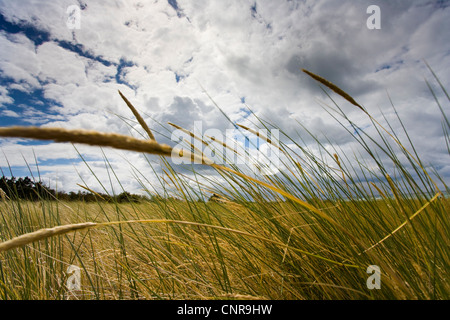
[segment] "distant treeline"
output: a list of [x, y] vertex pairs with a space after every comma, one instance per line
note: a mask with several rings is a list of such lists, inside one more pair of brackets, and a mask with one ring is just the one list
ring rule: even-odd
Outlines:
[[100, 193], [95, 194], [85, 191], [72, 192], [67, 193], [63, 191], [57, 191], [48, 187], [42, 181], [36, 182], [28, 177], [22, 178], [13, 177], [9, 178], [3, 176], [0, 180], [0, 187], [9, 199], [21, 199], [33, 201], [44, 200], [76, 201], [95, 202], [99, 201], [124, 203], [125, 202], [137, 202], [146, 201], [151, 200], [144, 196], [123, 192], [118, 195], [113, 196]]

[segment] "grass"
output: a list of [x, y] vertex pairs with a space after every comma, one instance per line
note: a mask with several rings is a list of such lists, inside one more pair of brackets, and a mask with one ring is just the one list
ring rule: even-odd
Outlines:
[[[449, 243], [449, 200], [442, 196], [449, 191], [444, 179], [424, 166], [412, 144], [410, 152], [388, 122], [384, 127], [343, 90], [319, 76], [305, 70], [312, 78], [341, 96], [360, 109], [368, 116], [378, 135], [369, 136], [347, 117], [336, 103], [329, 111], [371, 159], [355, 154], [353, 158], [312, 135], [316, 150], [308, 148], [299, 138], [288, 137], [279, 127], [283, 139], [277, 144], [264, 136], [258, 136], [279, 150], [283, 169], [275, 175], [253, 176], [249, 167], [225, 166], [213, 163], [205, 156], [192, 155], [186, 152], [194, 146], [187, 142], [184, 157], [196, 159], [217, 172], [219, 178], [212, 178], [192, 165], [191, 177], [180, 173], [164, 157], [181, 151], [159, 143], [130, 102], [119, 92], [147, 134], [148, 141], [125, 136], [86, 131], [36, 128], [0, 128], [0, 136], [26, 137], [113, 147], [161, 156], [163, 174], [159, 176], [163, 192], [151, 202], [124, 204], [99, 202], [91, 203], [54, 201], [43, 196], [40, 203], [14, 199], [0, 203], [0, 280], [0, 299], [448, 299]], [[381, 289], [368, 290], [366, 283], [369, 265], [378, 265], [381, 271]], [[72, 264], [81, 267], [81, 290], [74, 292], [68, 289], [68, 269]], [[433, 92], [443, 117], [442, 126], [447, 142], [450, 127], [444, 109]], [[134, 167], [136, 180], [148, 191], [148, 180]], [[204, 201], [212, 192], [221, 196], [220, 202]], [[169, 187], [177, 192], [178, 200], [166, 197]], [[224, 146], [225, 142], [210, 139], [203, 144]], [[244, 131], [257, 134], [254, 129], [240, 125]], [[261, 128], [269, 128], [269, 124], [259, 118]], [[105, 164], [114, 175], [114, 170], [105, 157]], [[433, 73], [448, 100], [446, 91]], [[237, 154], [245, 154], [245, 150], [233, 150]], [[402, 124], [409, 144], [410, 139]]]

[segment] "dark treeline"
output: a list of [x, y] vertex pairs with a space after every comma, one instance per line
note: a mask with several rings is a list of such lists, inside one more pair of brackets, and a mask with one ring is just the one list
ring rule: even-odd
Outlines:
[[33, 201], [44, 200], [49, 200], [76, 201], [95, 202], [99, 201], [112, 202], [117, 202], [121, 203], [126, 202], [139, 202], [149, 200], [147, 197], [126, 192], [123, 192], [118, 195], [113, 196], [100, 193], [95, 194], [85, 191], [71, 192], [67, 193], [63, 191], [57, 191], [50, 188], [40, 181], [36, 182], [28, 177], [22, 178], [23, 177], [18, 178], [14, 177], [8, 178], [4, 176], [0, 180], [0, 187], [9, 199], [21, 199]]

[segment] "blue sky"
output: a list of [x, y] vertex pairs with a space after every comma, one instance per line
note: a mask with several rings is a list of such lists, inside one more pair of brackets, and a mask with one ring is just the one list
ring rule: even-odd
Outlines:
[[[132, 115], [116, 92], [120, 89], [142, 113], [159, 140], [169, 142], [162, 134], [168, 132], [158, 124], [170, 121], [191, 130], [195, 121], [203, 121], [203, 128], [216, 128], [223, 131], [232, 126], [204, 93], [203, 88], [226, 113], [232, 121], [250, 125], [252, 121], [246, 105], [259, 116], [272, 122], [289, 134], [296, 135], [299, 121], [317, 135], [325, 134], [344, 152], [351, 154], [358, 148], [345, 135], [340, 127], [319, 106], [318, 101], [330, 102], [317, 85], [299, 70], [305, 68], [330, 80], [348, 92], [375, 116], [383, 115], [395, 122], [395, 114], [390, 106], [388, 92], [425, 163], [433, 163], [443, 176], [450, 177], [450, 167], [440, 124], [439, 110], [425, 83], [425, 78], [435, 86], [424, 60], [435, 70], [444, 86], [449, 88], [450, 52], [450, 1], [309, 1], [189, 1], [185, 0], [135, 1], [6, 1], [0, 0], [0, 126], [25, 125], [85, 129], [136, 135], [128, 124], [139, 131], [138, 124], [123, 119], [131, 119]], [[78, 189], [77, 183], [84, 182], [94, 189], [100, 188], [97, 178], [108, 188], [118, 188], [118, 183], [110, 181], [111, 172], [98, 148], [77, 145], [77, 150], [86, 158], [84, 163], [73, 146], [20, 139], [0, 139], [0, 167], [8, 176], [10, 166], [16, 176], [28, 175], [28, 163], [36, 175], [35, 155], [42, 179], [55, 187], [69, 191]], [[139, 192], [140, 188], [130, 168], [130, 162], [151, 181], [157, 180], [143, 155], [104, 149], [104, 153], [123, 185], [132, 192]], [[368, 119], [352, 106], [335, 97], [347, 114], [370, 134]], [[367, 29], [367, 7], [374, 4], [381, 8], [381, 30]], [[69, 29], [66, 23], [69, 16], [67, 9], [71, 4], [80, 8], [80, 29]], [[158, 172], [160, 165], [158, 158], [148, 157]], [[98, 177], [93, 177], [86, 163], [95, 171]]]

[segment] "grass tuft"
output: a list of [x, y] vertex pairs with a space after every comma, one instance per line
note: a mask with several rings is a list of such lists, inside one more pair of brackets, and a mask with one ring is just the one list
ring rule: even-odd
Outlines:
[[[65, 202], [52, 195], [41, 195], [37, 202], [19, 199], [19, 190], [7, 190], [10, 198], [0, 202], [0, 257], [0, 299], [298, 299], [449, 299], [449, 202], [435, 181], [440, 181], [445, 190], [449, 190], [444, 178], [424, 166], [402, 123], [412, 154], [389, 124], [383, 126], [347, 93], [329, 81], [304, 69], [310, 77], [337, 93], [369, 116], [376, 134], [370, 136], [349, 119], [337, 105], [332, 116], [361, 148], [352, 155], [341, 151], [328, 140], [323, 141], [302, 127], [314, 143], [307, 144], [303, 136], [291, 137], [278, 128], [282, 136], [277, 143], [260, 133], [259, 128], [235, 125], [280, 150], [280, 167], [277, 173], [254, 175], [249, 163], [243, 166], [215, 164], [189, 141], [185, 141], [187, 148], [179, 150], [157, 142], [148, 126], [133, 105], [118, 91], [150, 139], [141, 140], [119, 134], [52, 128], [22, 127], [0, 128], [0, 136], [38, 139], [85, 144], [141, 152], [161, 184], [153, 183], [130, 162], [134, 177], [151, 200], [138, 203], [107, 202], [84, 181], [79, 186], [95, 195], [96, 203]], [[220, 145], [240, 158], [251, 156], [230, 144], [208, 137], [200, 137], [176, 124], [168, 124], [209, 146]], [[190, 174], [178, 172], [166, 158], [180, 154], [206, 167], [186, 166]], [[381, 290], [369, 290], [366, 285], [368, 265], [379, 265], [381, 273]], [[80, 266], [81, 291], [74, 295], [67, 283], [73, 265]], [[448, 149], [449, 134], [448, 118], [433, 92], [442, 116], [442, 126]], [[107, 158], [103, 154], [111, 185], [116, 182], [126, 191]], [[148, 154], [160, 156], [161, 171], [157, 171], [148, 158]], [[84, 162], [103, 190], [107, 190], [88, 163]], [[227, 154], [217, 147], [216, 158], [227, 160]], [[255, 116], [261, 127], [267, 129], [268, 123]], [[432, 73], [448, 99], [446, 92], [436, 75]]]

